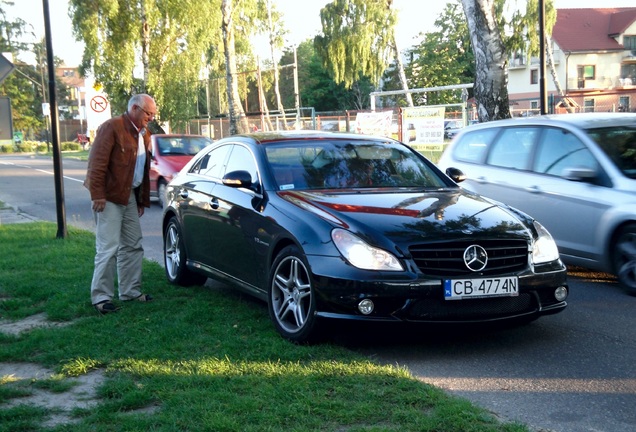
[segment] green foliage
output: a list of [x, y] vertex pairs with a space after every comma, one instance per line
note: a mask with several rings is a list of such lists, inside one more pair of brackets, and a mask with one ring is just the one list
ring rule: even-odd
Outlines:
[[[84, 75], [90, 74], [103, 85], [111, 100], [113, 112], [124, 112], [130, 95], [140, 92], [150, 93], [158, 104], [158, 119], [162, 122], [168, 122], [174, 130], [182, 129], [188, 120], [200, 116], [201, 111], [198, 107], [205, 77], [225, 76], [225, 61], [221, 27], [221, 0], [200, 1], [194, 0], [160, 0], [153, 2], [138, 0], [108, 0], [97, 2], [88, 2], [84, 0], [69, 0], [74, 31], [86, 44], [80, 71]], [[264, 0], [237, 1], [234, 17], [237, 59], [240, 65], [245, 68], [254, 66], [249, 39], [251, 35], [266, 28], [267, 12]], [[276, 24], [280, 18], [280, 14], [272, 7], [272, 18]], [[279, 29], [275, 35], [277, 41], [283, 33]]]
[[[533, 56], [539, 56], [540, 52], [540, 48], [539, 7], [538, 0], [527, 0], [525, 11], [516, 10], [513, 14], [509, 22], [505, 22], [500, 25], [503, 42], [507, 50], [511, 54], [517, 52], [525, 53], [528, 59]], [[545, 31], [547, 35], [551, 35], [553, 27], [556, 22], [556, 10], [554, 6], [553, 0], [545, 0], [544, 4], [545, 10], [544, 21], [545, 19]], [[505, 0], [498, 0], [503, 4]]]
[[[407, 56], [412, 60], [406, 68], [410, 88], [422, 88], [470, 83], [474, 82], [475, 73], [474, 58], [467, 24], [460, 0], [456, 0], [447, 4], [444, 10], [435, 21], [435, 26], [440, 30], [424, 34], [422, 41], [407, 51]], [[461, 91], [451, 92], [429, 92], [426, 96], [414, 94], [414, 99], [419, 99], [419, 104], [426, 103], [430, 105], [461, 102]], [[422, 100], [425, 96], [427, 100]]]
[[[318, 112], [368, 109], [370, 105], [369, 94], [375, 89], [369, 79], [365, 77], [355, 81], [350, 88], [346, 88], [344, 84], [335, 82], [322, 62], [311, 39], [308, 39], [300, 44], [297, 49], [299, 93], [301, 107], [312, 107]], [[284, 97], [283, 102], [284, 106], [294, 106], [293, 82], [288, 81], [281, 84], [281, 92]], [[280, 65], [293, 64], [293, 51], [287, 50], [281, 58]]]
[[346, 88], [350, 88], [361, 77], [367, 77], [376, 85], [387, 66], [392, 55], [391, 43], [394, 35], [394, 29], [397, 19], [395, 11], [391, 9], [391, 2], [380, 2], [373, 0], [335, 0], [327, 4], [321, 11], [322, 35], [315, 36], [314, 43], [325, 67], [333, 77], [336, 83], [344, 83]]
[[[131, 95], [140, 92], [147, 92], [157, 100], [160, 119], [178, 125], [193, 116], [194, 97], [199, 84], [200, 75], [211, 47], [218, 47], [220, 43], [220, 4], [219, 0], [204, 2], [189, 0], [176, 1], [166, 0], [151, 2], [135, 0], [88, 2], [81, 0], [71, 0], [69, 4], [75, 33], [85, 42], [85, 48], [81, 70], [84, 75], [89, 72], [101, 83], [111, 98], [114, 112], [123, 112]], [[135, 68], [141, 67], [141, 77], [135, 77]]]

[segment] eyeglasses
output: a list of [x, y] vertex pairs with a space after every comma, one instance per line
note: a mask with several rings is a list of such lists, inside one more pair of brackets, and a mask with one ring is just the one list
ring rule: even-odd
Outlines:
[[143, 108], [141, 106], [137, 105], [137, 107], [143, 111], [151, 120], [154, 119], [156, 114], [155, 113], [151, 113], [147, 111]]

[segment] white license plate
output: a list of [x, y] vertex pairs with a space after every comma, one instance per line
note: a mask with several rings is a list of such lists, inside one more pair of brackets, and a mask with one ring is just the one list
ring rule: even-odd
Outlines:
[[483, 278], [471, 279], [457, 279], [444, 281], [444, 295], [446, 300], [457, 300], [467, 298], [494, 297], [503, 296], [519, 296], [518, 278], [515, 276], [513, 277]]

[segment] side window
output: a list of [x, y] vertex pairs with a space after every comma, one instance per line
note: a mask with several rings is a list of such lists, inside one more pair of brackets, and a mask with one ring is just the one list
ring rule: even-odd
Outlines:
[[222, 145], [224, 146], [217, 147], [212, 150], [199, 159], [193, 166], [189, 172], [196, 173], [219, 179], [224, 171], [225, 162], [231, 148], [231, 145]]
[[556, 128], [547, 128], [544, 132], [537, 156], [535, 168], [536, 172], [554, 175], [561, 176], [564, 168], [587, 168], [596, 169], [597, 165], [596, 160], [587, 147], [575, 135], [568, 131]]
[[228, 161], [226, 169], [223, 174], [238, 170], [244, 170], [249, 172], [252, 178], [252, 182], [258, 182], [258, 177], [257, 170], [253, 155], [247, 148], [240, 145], [234, 145]]
[[492, 146], [488, 158], [487, 163], [490, 165], [524, 170], [528, 168], [533, 148], [539, 129], [532, 127], [510, 127], [504, 129]]
[[494, 128], [491, 129], [479, 130], [465, 133], [460, 140], [456, 144], [454, 148], [453, 155], [456, 159], [461, 161], [478, 163], [482, 162], [489, 144], [500, 129]]

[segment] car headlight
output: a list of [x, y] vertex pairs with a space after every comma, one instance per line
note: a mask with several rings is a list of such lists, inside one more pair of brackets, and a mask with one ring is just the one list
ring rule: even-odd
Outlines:
[[403, 271], [403, 267], [394, 255], [384, 250], [371, 246], [355, 235], [343, 229], [334, 229], [331, 234], [332, 239], [337, 248], [349, 263], [358, 268], [368, 270]]
[[534, 264], [544, 263], [556, 260], [559, 258], [559, 252], [556, 244], [549, 232], [539, 223], [539, 222], [535, 221], [533, 222], [539, 237], [534, 242], [532, 252], [532, 260]]

